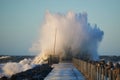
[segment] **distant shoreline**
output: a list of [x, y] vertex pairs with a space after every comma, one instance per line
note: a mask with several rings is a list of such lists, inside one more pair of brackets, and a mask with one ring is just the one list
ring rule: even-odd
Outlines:
[[[35, 55], [0, 55], [0, 65], [1, 63], [12, 62], [18, 62], [26, 58], [29, 59], [27, 58], [34, 59]], [[104, 59], [107, 63], [108, 61], [115, 62], [120, 62], [120, 56], [117, 56], [113, 55], [115, 56], [107, 55], [102, 55], [98, 57], [101, 59], [99, 60]]]

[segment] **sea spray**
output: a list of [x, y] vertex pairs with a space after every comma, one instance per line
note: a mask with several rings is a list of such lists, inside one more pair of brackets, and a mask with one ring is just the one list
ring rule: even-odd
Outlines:
[[33, 61], [30, 59], [24, 59], [19, 62], [20, 63], [14, 62], [9, 62], [5, 64], [2, 68], [3, 72], [3, 74], [9, 77], [13, 75], [14, 74], [24, 71], [25, 71], [34, 67], [35, 65], [30, 63]]
[[[67, 54], [67, 55], [72, 54], [72, 56], [78, 56], [80, 58], [93, 60], [97, 60], [99, 59], [97, 49], [98, 51], [98, 46], [101, 41], [103, 37], [104, 33], [103, 31], [99, 29], [97, 25], [92, 26], [89, 22], [88, 24], [87, 15], [87, 13], [86, 12], [82, 13], [77, 13], [79, 14], [72, 12], [68, 12], [67, 14], [57, 13], [53, 14], [48, 11], [47, 11], [45, 15], [45, 19], [41, 27], [40, 32], [39, 40], [33, 44], [32, 48], [29, 49], [32, 51], [37, 51], [39, 53], [34, 60], [33, 63], [40, 63], [44, 62], [49, 55], [63, 55], [63, 56]], [[55, 40], [55, 36], [56, 38], [56, 43]], [[55, 43], [55, 47], [54, 49], [54, 45]], [[56, 33], [56, 37], [55, 35]], [[55, 48], [55, 52], [54, 50]]]

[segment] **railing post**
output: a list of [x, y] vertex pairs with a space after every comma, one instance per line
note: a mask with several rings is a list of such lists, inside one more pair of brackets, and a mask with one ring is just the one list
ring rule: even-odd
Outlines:
[[90, 63], [89, 61], [88, 72], [88, 78], [90, 78]]
[[112, 80], [112, 67], [109, 71], [109, 80]]
[[102, 75], [101, 73], [102, 77], [101, 80], [104, 80], [105, 73], [104, 75], [105, 70], [103, 66], [101, 66]]
[[92, 64], [90, 62], [90, 79], [92, 80]]
[[113, 74], [113, 80], [120, 80], [120, 67], [119, 63], [116, 63], [114, 67]]
[[88, 62], [86, 62], [86, 74], [88, 77]]
[[97, 68], [96, 63], [94, 66], [95, 70], [94, 71], [94, 75], [95, 79], [93, 80], [97, 80]]
[[88, 70], [87, 60], [86, 62], [86, 77], [87, 75], [87, 68]]
[[111, 62], [109, 62], [107, 66], [108, 72], [108, 79], [111, 80], [112, 80], [113, 74], [112, 76], [113, 67], [113, 63]]
[[98, 62], [97, 69], [97, 80], [100, 80], [100, 64]]
[[97, 80], [97, 74], [96, 76], [97, 72], [95, 62], [93, 62], [93, 80]]
[[117, 79], [115, 80], [120, 80], [120, 65], [119, 68], [117, 70]]
[[108, 76], [108, 71], [106, 67], [105, 68], [105, 80], [107, 80]]
[[91, 62], [91, 80], [95, 80], [93, 78], [93, 64]]

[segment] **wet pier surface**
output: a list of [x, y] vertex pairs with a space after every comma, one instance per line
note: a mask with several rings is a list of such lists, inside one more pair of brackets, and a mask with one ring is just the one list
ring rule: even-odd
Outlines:
[[85, 77], [74, 67], [72, 63], [61, 63], [57, 64], [54, 64], [53, 66], [54, 68], [48, 75], [44, 80], [85, 80]]

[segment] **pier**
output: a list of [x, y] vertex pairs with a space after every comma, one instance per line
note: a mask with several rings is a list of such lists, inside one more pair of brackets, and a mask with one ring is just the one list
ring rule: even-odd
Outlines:
[[[96, 61], [90, 60], [86, 60], [74, 58], [71, 61], [71, 63], [67, 63], [61, 62], [57, 64], [55, 64], [53, 65], [53, 69], [45, 79], [46, 80], [120, 80], [120, 64], [118, 63], [114, 63], [110, 62], [106, 63], [104, 60]], [[50, 63], [52, 63], [53, 59], [51, 57]], [[57, 61], [57, 58], [55, 58], [56, 60], [54, 61]]]
[[63, 63], [55, 64], [54, 64], [51, 66], [55, 68], [48, 74], [48, 76], [43, 80], [86, 80], [82, 73], [77, 70], [72, 63], [64, 62]]

